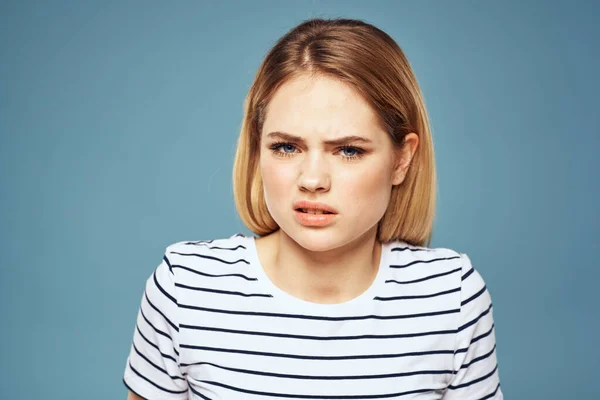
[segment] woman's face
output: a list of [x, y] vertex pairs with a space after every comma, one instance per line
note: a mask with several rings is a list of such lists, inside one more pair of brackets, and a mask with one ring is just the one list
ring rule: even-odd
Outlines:
[[[375, 113], [353, 88], [332, 78], [302, 75], [282, 85], [269, 103], [261, 134], [260, 165], [266, 202], [269, 212], [283, 232], [304, 248], [313, 251], [323, 251], [343, 246], [376, 231], [377, 225], [387, 209], [393, 184], [400, 184], [404, 177], [401, 169], [396, 166], [397, 157], [391, 140], [378, 124]], [[336, 210], [337, 214], [328, 217], [331, 221], [323, 226], [308, 226], [297, 218], [294, 202], [306, 200], [324, 203]], [[334, 144], [327, 142], [348, 136], [356, 136], [362, 138]]]

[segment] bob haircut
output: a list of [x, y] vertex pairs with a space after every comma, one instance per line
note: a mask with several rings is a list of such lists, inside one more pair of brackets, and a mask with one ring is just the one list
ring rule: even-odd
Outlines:
[[266, 55], [258, 70], [244, 102], [244, 114], [233, 167], [233, 190], [236, 207], [243, 223], [259, 237], [276, 231], [279, 227], [268, 211], [265, 200], [259, 162], [261, 133], [269, 101], [280, 86], [299, 75], [324, 76], [337, 79], [356, 89], [374, 110], [382, 127], [389, 135], [395, 148], [402, 145], [406, 134], [413, 132], [419, 136], [419, 143], [404, 181], [393, 187], [388, 208], [378, 224], [377, 238], [381, 243], [399, 239], [416, 246], [430, 246], [435, 209], [436, 177], [431, 132], [423, 97], [409, 62], [398, 44], [385, 32], [361, 20], [336, 18], [332, 19], [317, 18], [304, 21], [280, 38]]

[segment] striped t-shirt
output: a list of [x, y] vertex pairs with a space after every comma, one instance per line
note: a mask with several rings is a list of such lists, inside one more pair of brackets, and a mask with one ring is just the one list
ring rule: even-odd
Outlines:
[[449, 249], [416, 247], [399, 240], [383, 244], [378, 272], [371, 286], [358, 297], [344, 303], [321, 304], [304, 301], [285, 292], [272, 283], [261, 267], [253, 236], [238, 235], [211, 241], [178, 242], [168, 246], [162, 261], [147, 280], [138, 314], [130, 353], [127, 359], [123, 380], [128, 389], [146, 399], [419, 399], [469, 400], [480, 399], [501, 399], [491, 298], [482, 277], [472, 266], [468, 256]]

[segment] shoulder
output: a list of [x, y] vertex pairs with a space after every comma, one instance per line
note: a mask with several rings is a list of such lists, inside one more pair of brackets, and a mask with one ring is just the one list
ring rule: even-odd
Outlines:
[[224, 268], [228, 266], [247, 265], [248, 261], [246, 259], [248, 245], [252, 237], [239, 233], [226, 237], [214, 239], [198, 240], [190, 240], [174, 242], [167, 246], [164, 252], [163, 261], [172, 274], [176, 277], [180, 274], [182, 270], [190, 272], [196, 272], [204, 270], [207, 268]]
[[247, 243], [252, 238], [241, 233], [237, 233], [227, 237], [223, 237], [214, 239], [196, 240], [190, 240], [175, 242], [167, 246], [165, 252], [166, 255], [187, 255], [200, 254], [205, 255], [213, 253], [222, 253], [226, 251], [235, 252], [241, 249], [243, 250], [247, 248]]
[[190, 252], [198, 252], [203, 253], [210, 252], [210, 250], [236, 250], [240, 248], [246, 248], [245, 244], [252, 238], [241, 233], [237, 233], [228, 237], [216, 238], [217, 239], [194, 240], [179, 241], [171, 244], [166, 247], [166, 254], [176, 254], [179, 252], [183, 253]]
[[387, 244], [391, 262], [397, 262], [396, 268], [406, 268], [413, 265], [424, 264], [430, 264], [438, 266], [444, 269], [456, 270], [456, 272], [461, 272], [461, 277], [467, 278], [471, 275], [475, 275], [473, 281], [476, 281], [482, 278], [474, 268], [468, 255], [453, 249], [441, 247], [428, 247], [412, 245], [400, 240], [396, 240]]
[[388, 254], [390, 267], [399, 274], [406, 278], [422, 278], [426, 276], [445, 277], [444, 280], [454, 279], [453, 277], [460, 276], [466, 256], [452, 249], [439, 247], [435, 248], [412, 245], [400, 240], [387, 243]]
[[439, 247], [434, 248], [410, 245], [405, 242], [397, 240], [388, 244], [388, 250], [390, 259], [389, 263], [397, 280], [406, 283], [418, 283], [425, 291], [436, 287], [440, 290], [451, 290], [461, 294], [454, 299], [460, 303], [455, 305], [457, 309], [465, 310], [465, 306], [469, 305], [468, 309], [479, 310], [484, 310], [491, 306], [491, 301], [484, 278], [473, 265], [469, 256], [454, 249]]

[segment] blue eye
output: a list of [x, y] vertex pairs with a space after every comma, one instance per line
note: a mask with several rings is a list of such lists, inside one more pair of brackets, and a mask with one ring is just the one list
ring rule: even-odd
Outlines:
[[[357, 153], [359, 149], [351, 147], [341, 148], [342, 151], [348, 151]], [[353, 158], [358, 154], [348, 155], [346, 152], [346, 156], [350, 158]]]
[[[290, 157], [294, 155], [296, 148], [294, 144], [287, 142], [277, 142], [272, 144], [269, 148], [276, 156], [285, 157]], [[366, 151], [362, 149], [354, 146], [342, 146], [337, 149], [338, 154], [341, 150], [342, 154], [342, 158], [348, 161], [359, 160]], [[343, 152], [349, 152], [349, 154]]]

